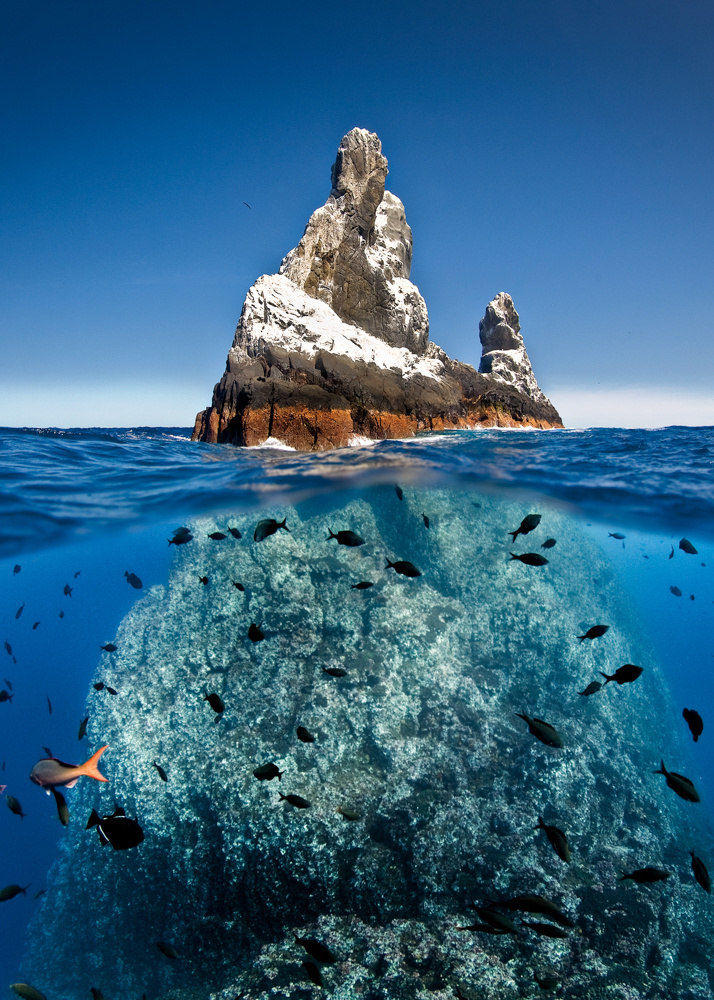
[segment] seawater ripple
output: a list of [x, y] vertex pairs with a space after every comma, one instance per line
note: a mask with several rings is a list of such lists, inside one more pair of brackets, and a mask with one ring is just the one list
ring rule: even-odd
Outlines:
[[319, 494], [396, 481], [512, 492], [547, 498], [579, 509], [584, 515], [614, 524], [713, 534], [714, 525], [714, 427], [670, 427], [657, 430], [610, 429], [531, 431], [497, 430], [453, 431], [332, 451], [306, 454], [274, 448], [246, 449], [192, 442], [186, 428], [52, 429], [0, 429], [0, 556], [13, 557], [22, 551], [61, 543], [80, 536], [155, 519], [181, 518], [230, 510], [235, 512], [269, 502], [294, 503]]

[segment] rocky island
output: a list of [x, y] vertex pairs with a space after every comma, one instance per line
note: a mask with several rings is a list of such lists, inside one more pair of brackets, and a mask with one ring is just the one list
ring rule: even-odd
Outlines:
[[510, 295], [500, 292], [488, 305], [479, 326], [482, 354], [479, 370], [452, 359], [430, 340], [427, 304], [411, 280], [412, 236], [401, 200], [385, 189], [388, 166], [377, 135], [356, 127], [342, 138], [332, 170], [330, 197], [311, 216], [300, 243], [283, 258], [278, 274], [260, 276], [247, 293], [223, 377], [214, 389], [212, 404], [196, 416], [193, 439], [256, 446], [271, 438], [301, 450], [342, 447], [361, 437], [376, 439], [410, 436], [419, 431], [496, 426], [546, 428], [563, 426], [558, 412], [539, 388], [521, 335], [519, 318]]

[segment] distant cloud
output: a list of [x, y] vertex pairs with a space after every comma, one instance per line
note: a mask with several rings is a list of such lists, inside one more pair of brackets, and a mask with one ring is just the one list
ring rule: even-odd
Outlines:
[[659, 427], [669, 425], [714, 425], [714, 392], [692, 391], [685, 387], [678, 388], [670, 386], [664, 387], [651, 386], [615, 387], [603, 389], [569, 387], [565, 388], [549, 387], [548, 394], [558, 409], [567, 427], [607, 426], [634, 427]]

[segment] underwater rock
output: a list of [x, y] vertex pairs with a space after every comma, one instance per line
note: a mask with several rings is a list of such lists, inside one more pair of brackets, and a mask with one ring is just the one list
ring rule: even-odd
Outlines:
[[480, 372], [453, 360], [428, 339], [429, 324], [426, 303], [411, 280], [412, 236], [401, 201], [384, 187], [388, 168], [377, 135], [356, 127], [343, 137], [332, 170], [332, 190], [325, 204], [313, 213], [299, 243], [283, 260], [278, 274], [261, 276], [248, 290], [222, 379], [214, 389], [212, 405], [197, 415], [193, 438], [254, 446], [272, 437], [301, 450], [346, 446], [354, 436], [381, 438], [408, 436], [419, 430], [478, 426], [562, 426], [558, 413], [537, 386], [519, 330], [517, 314], [509, 297], [501, 294], [487, 307], [495, 319], [487, 331], [488, 344], [500, 342], [495, 303], [508, 300], [507, 319], [515, 347], [485, 347]]
[[[482, 497], [477, 520], [460, 493], [406, 490], [396, 518], [393, 488], [384, 486], [338, 509], [312, 503], [265, 513], [291, 526], [261, 544], [249, 541], [257, 517], [231, 517], [245, 540], [231, 549], [206, 537], [216, 522], [193, 524], [194, 543], [175, 549], [169, 581], [143, 593], [118, 629], [114, 671], [119, 697], [87, 696], [89, 746], [107, 742], [107, 786], [81, 784], [71, 792], [72, 817], [30, 934], [23, 975], [56, 1000], [79, 1000], [95, 982], [107, 996], [149, 996], [159, 1000], [306, 999], [311, 988], [294, 935], [321, 941], [338, 959], [321, 970], [326, 995], [345, 1000], [360, 996], [393, 1000], [504, 999], [541, 996], [533, 970], [554, 969], [564, 982], [559, 996], [576, 1000], [711, 1000], [712, 920], [709, 898], [691, 878], [689, 845], [710, 843], [702, 818], [652, 774], [661, 756], [686, 772], [692, 758], [659, 669], [603, 554], [572, 520], [548, 510], [539, 531], [561, 539], [546, 571], [509, 563], [503, 531], [526, 513], [519, 505]], [[577, 925], [564, 940], [458, 931], [475, 920], [474, 905], [535, 892], [552, 899]], [[575, 640], [584, 614], [610, 623], [609, 656], [648, 665], [641, 681], [607, 697], [578, 697], [597, 665], [597, 650]], [[140, 821], [146, 839], [131, 852], [108, 852], [84, 827], [91, 808], [108, 815], [116, 804]], [[529, 737], [514, 712], [548, 718], [563, 735], [564, 749], [554, 750]], [[566, 867], [535, 827], [539, 816], [567, 830], [572, 857]], [[645, 863], [673, 872], [666, 885], [645, 892], [620, 877]], [[418, 564], [423, 576], [408, 580], [385, 569], [385, 555], [396, 552]], [[327, 542], [328, 527], [351, 524], [366, 541], [356, 549]], [[203, 701], [204, 690], [219, 691], [226, 709], [218, 726]], [[265, 641], [254, 645], [245, 638], [249, 622], [270, 618]], [[270, 760], [283, 772], [280, 781], [257, 781], [253, 770]], [[181, 959], [157, 962], [155, 941], [171, 941]], [[281, 803], [280, 794], [301, 796], [311, 804], [303, 810]], [[171, 783], [157, 782], [153, 761], [170, 766]], [[211, 592], [194, 584], [203, 568], [210, 570]], [[296, 738], [298, 724], [319, 737], [312, 744]], [[350, 589], [361, 577], [375, 583], [365, 594]], [[429, 533], [422, 526], [424, 508], [434, 517]], [[246, 583], [243, 595], [231, 585], [235, 575]], [[345, 668], [338, 680], [322, 670]]]

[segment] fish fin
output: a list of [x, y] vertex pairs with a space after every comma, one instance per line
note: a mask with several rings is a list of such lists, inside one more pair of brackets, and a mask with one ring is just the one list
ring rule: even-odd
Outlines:
[[524, 714], [520, 713], [515, 713], [515, 715], [528, 723], [530, 722], [530, 720], [528, 716]]
[[509, 553], [510, 558], [509, 561], [519, 560], [517, 559], [519, 558], [516, 554], [512, 553]]
[[652, 773], [656, 774], [661, 774], [666, 776], [667, 772], [663, 760], [661, 760], [660, 769], [657, 770]]
[[337, 537], [335, 533], [333, 532], [331, 528], [327, 528], [329, 533], [326, 539], [327, 540], [331, 540], [336, 538]]
[[607, 683], [613, 680], [613, 676], [610, 676], [606, 674], [601, 671], [597, 671], [605, 678], [605, 683]]
[[279, 796], [280, 800], [284, 800], [288, 797], [279, 792]]
[[386, 560], [386, 567], [384, 568], [392, 568], [394, 567], [394, 563], [388, 560]]
[[290, 530], [287, 526], [286, 522], [287, 518], [284, 518], [282, 522], [277, 527], [281, 528], [289, 533], [291, 531]]
[[100, 818], [95, 809], [92, 809], [88, 820], [85, 829], [89, 829], [95, 826], [100, 822]]
[[77, 784], [78, 778], [75, 778], [75, 779], [67, 783], [66, 783], [65, 787], [70, 788], [72, 788]]
[[98, 765], [99, 760], [104, 752], [108, 749], [108, 745], [103, 745], [99, 750], [88, 759], [85, 763], [80, 766], [80, 774], [92, 778], [101, 782], [106, 782], [109, 780], [99, 772]]

